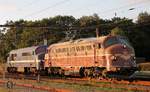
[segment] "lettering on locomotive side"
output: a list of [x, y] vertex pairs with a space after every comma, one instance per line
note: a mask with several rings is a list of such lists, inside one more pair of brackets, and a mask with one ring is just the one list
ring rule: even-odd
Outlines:
[[56, 48], [55, 51], [57, 53], [72, 52], [76, 52], [88, 50], [86, 51], [91, 50], [92, 50], [92, 46], [90, 45], [86, 45], [84, 46], [76, 46], [68, 48]]

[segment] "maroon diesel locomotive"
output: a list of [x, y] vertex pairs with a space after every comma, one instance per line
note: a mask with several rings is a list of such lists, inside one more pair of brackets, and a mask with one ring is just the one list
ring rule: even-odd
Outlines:
[[48, 74], [55, 74], [74, 75], [86, 76], [95, 75], [106, 76], [106, 74], [130, 74], [134, 72], [137, 68], [136, 67], [135, 57], [135, 53], [133, 48], [125, 37], [119, 36], [107, 35], [109, 36], [103, 36], [96, 38], [89, 38], [81, 39], [65, 42], [54, 44], [53, 44], [48, 47], [48, 51], [45, 55], [45, 60], [44, 67]]

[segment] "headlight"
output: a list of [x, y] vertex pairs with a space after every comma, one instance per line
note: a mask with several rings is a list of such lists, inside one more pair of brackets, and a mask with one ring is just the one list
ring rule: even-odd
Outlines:
[[135, 56], [131, 56], [131, 60], [134, 61], [136, 61], [136, 57]]
[[136, 57], [134, 55], [133, 60], [136, 60]]
[[136, 63], [136, 57], [134, 55], [133, 59], [135, 65]]
[[116, 60], [118, 58], [115, 56], [111, 56], [111, 60]]

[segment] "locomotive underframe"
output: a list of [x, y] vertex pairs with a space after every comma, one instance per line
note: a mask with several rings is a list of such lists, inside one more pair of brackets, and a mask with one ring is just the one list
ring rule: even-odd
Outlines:
[[42, 66], [40, 61], [31, 60], [30, 62], [26, 63], [25, 63], [21, 61], [16, 61], [18, 62], [14, 61], [10, 61], [7, 65], [7, 70], [9, 73], [13, 73], [22, 72], [26, 74], [37, 74], [40, 69], [41, 71], [44, 67], [43, 64]]
[[75, 69], [74, 67], [67, 68], [61, 67], [49, 67], [45, 68], [46, 73], [49, 75], [62, 75], [60, 76], [65, 75], [79, 76], [82, 77], [96, 77], [103, 78], [112, 77], [114, 75], [122, 75], [129, 76], [134, 73], [137, 69], [137, 67], [114, 67], [113, 70], [107, 71], [106, 67], [100, 67], [94, 66], [92, 67], [80, 67], [79, 69], [79, 67]]

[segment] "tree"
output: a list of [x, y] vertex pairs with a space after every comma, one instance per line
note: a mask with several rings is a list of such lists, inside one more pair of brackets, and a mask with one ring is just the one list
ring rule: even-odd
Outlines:
[[[90, 16], [82, 16], [81, 18], [77, 19], [76, 19], [72, 16], [61, 16], [59, 15], [54, 17], [46, 18], [45, 18], [41, 20], [31, 21], [22, 20], [16, 21], [8, 21], [7, 20], [6, 25], [12, 25], [16, 26], [15, 28], [11, 27], [9, 28], [5, 34], [4, 34], [0, 32], [0, 38], [1, 36], [0, 43], [0, 60], [6, 60], [7, 55], [11, 50], [30, 46], [37, 45], [42, 45], [43, 43], [43, 39], [47, 39], [48, 41], [48, 45], [62, 41], [65, 41], [66, 34], [69, 33], [73, 36], [76, 35], [74, 39], [91, 37], [95, 36], [95, 31], [96, 27], [99, 27], [99, 31], [100, 35], [108, 35], [106, 34], [120, 35], [127, 36], [134, 47], [137, 56], [140, 57], [140, 56], [145, 57], [150, 59], [150, 52], [146, 49], [150, 49], [150, 40], [149, 42], [150, 36], [150, 23], [149, 25], [150, 20], [150, 16], [148, 13], [144, 12], [145, 13], [140, 13], [138, 19], [137, 23], [134, 23], [131, 19], [125, 18], [115, 17], [110, 20], [102, 19], [96, 14], [94, 14]], [[38, 28], [40, 27], [28, 28], [22, 26], [43, 26], [48, 28]]]
[[99, 17], [97, 14], [93, 14], [92, 16], [82, 16], [79, 20], [80, 26], [83, 27], [84, 26], [85, 28], [85, 26], [98, 25], [99, 23], [100, 18]]
[[126, 36], [126, 34], [121, 28], [117, 27], [111, 30], [111, 35], [117, 35]]
[[150, 22], [150, 14], [147, 13], [147, 12], [143, 12], [139, 14], [138, 17], [137, 23], [140, 23], [138, 24], [142, 23], [146, 23]]

